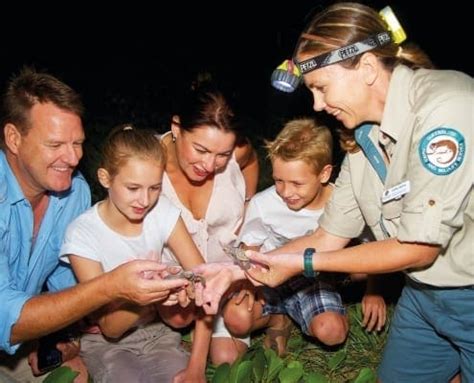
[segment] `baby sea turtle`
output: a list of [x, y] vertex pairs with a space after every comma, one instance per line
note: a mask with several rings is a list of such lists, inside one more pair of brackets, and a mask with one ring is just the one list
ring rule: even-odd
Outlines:
[[205, 278], [201, 275], [193, 273], [195, 272], [182, 270], [177, 273], [173, 274], [169, 274], [163, 279], [179, 279], [183, 278], [188, 280], [190, 283], [187, 287], [186, 289], [188, 296], [190, 299], [194, 299], [195, 295], [194, 291], [195, 289], [195, 284], [197, 283], [201, 283], [204, 287], [205, 285]]
[[245, 251], [245, 250], [239, 247], [227, 246], [226, 245], [223, 249], [225, 253], [233, 258], [235, 264], [239, 265], [242, 269], [247, 270], [250, 268], [250, 259], [246, 256]]

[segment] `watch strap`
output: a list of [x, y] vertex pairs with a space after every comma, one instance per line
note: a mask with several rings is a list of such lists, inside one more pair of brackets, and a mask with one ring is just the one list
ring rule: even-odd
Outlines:
[[317, 276], [317, 272], [315, 272], [313, 268], [313, 264], [312, 259], [313, 261], [313, 254], [317, 251], [313, 248], [306, 248], [304, 251], [304, 270], [303, 275], [308, 278], [313, 278]]

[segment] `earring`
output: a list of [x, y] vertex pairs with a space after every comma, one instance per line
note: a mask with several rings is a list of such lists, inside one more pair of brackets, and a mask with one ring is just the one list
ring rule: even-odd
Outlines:
[[176, 136], [174, 135], [172, 135], [172, 142], [175, 143], [176, 141]]

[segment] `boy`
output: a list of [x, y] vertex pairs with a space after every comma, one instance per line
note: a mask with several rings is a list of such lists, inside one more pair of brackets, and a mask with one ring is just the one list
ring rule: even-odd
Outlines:
[[[329, 182], [332, 170], [332, 138], [329, 130], [323, 126], [317, 126], [314, 120], [307, 118], [293, 120], [287, 123], [274, 141], [267, 143], [268, 156], [272, 163], [274, 185], [254, 196], [249, 204], [240, 234], [240, 240], [246, 248], [266, 252], [279, 247], [294, 238], [310, 234], [318, 227], [317, 223], [331, 194], [333, 186]], [[264, 287], [264, 305], [255, 304], [251, 330], [268, 326], [267, 335], [264, 342], [266, 346], [275, 347], [278, 354], [284, 354], [286, 345], [286, 339], [289, 335], [289, 321], [287, 314], [300, 325], [304, 333], [329, 346], [340, 344], [345, 341], [348, 331], [348, 322], [340, 295], [330, 283], [325, 282], [323, 277], [316, 279], [298, 276], [274, 289]], [[381, 307], [384, 303], [381, 297], [372, 297], [374, 306]]]

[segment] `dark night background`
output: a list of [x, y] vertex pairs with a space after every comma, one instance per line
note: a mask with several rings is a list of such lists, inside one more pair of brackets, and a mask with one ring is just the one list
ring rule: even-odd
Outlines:
[[[313, 115], [310, 95], [302, 87], [296, 94], [288, 95], [272, 89], [268, 81], [273, 68], [291, 55], [298, 36], [308, 21], [308, 16], [332, 2], [328, 1], [278, 1], [279, 7], [268, 1], [260, 3], [246, 1], [214, 2], [149, 2], [141, 5], [138, 1], [119, 7], [116, 3], [91, 5], [75, 2], [64, 2], [59, 5], [39, 4], [24, 4], [0, 6], [1, 14], [0, 84], [3, 88], [7, 79], [25, 64], [29, 64], [58, 76], [82, 94], [87, 110], [85, 124], [87, 136], [93, 140], [118, 123], [132, 121], [143, 126], [164, 130], [177, 101], [199, 72], [208, 71], [221, 86], [236, 98], [240, 113], [248, 118], [247, 128], [254, 138], [272, 138], [281, 127], [282, 121], [294, 116]], [[437, 0], [435, 6], [426, 1], [363, 1], [378, 10], [390, 4], [408, 35], [408, 40], [416, 43], [427, 52], [439, 68], [460, 70], [473, 75], [472, 33], [467, 27], [472, 24], [471, 15], [455, 1], [450, 3]]]
[[[235, 94], [243, 110], [263, 124], [269, 113], [292, 114], [291, 108], [302, 109], [311, 103], [310, 97], [288, 97], [270, 89], [269, 80], [272, 69], [291, 54], [298, 35], [305, 25], [308, 14], [324, 7], [329, 1], [287, 1], [284, 8], [264, 2], [255, 6], [255, 2], [244, 1], [236, 2], [176, 2], [141, 5], [138, 1], [121, 8], [113, 3], [95, 8], [91, 5], [65, 2], [61, 5], [19, 5], [17, 9], [2, 9], [2, 36], [0, 83], [2, 88], [7, 78], [24, 64], [31, 64], [59, 76], [83, 95], [90, 119], [109, 113], [125, 119], [145, 118], [152, 123], [160, 120], [159, 111], [169, 111], [174, 98], [186, 88], [198, 71], [209, 70], [218, 82]], [[472, 24], [471, 17], [458, 3], [438, 1], [436, 6], [427, 2], [397, 1], [364, 1], [376, 9], [391, 5], [408, 35], [408, 39], [420, 45], [439, 67], [460, 70], [473, 75], [472, 43], [468, 25]], [[154, 110], [154, 117], [139, 116], [142, 110]], [[118, 110], [107, 110], [117, 102]], [[136, 115], [126, 116], [128, 108]], [[307, 105], [298, 108], [301, 101]]]

